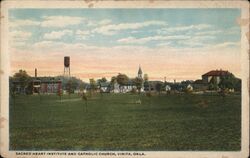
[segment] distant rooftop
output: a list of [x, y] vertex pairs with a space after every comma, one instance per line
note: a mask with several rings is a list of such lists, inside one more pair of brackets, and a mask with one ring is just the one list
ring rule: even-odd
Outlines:
[[231, 74], [229, 71], [221, 70], [214, 70], [210, 71], [202, 75], [203, 76], [223, 76]]

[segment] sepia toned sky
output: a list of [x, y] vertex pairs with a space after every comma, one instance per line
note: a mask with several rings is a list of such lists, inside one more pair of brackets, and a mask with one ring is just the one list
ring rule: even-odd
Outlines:
[[38, 76], [47, 76], [62, 75], [64, 70], [63, 63], [64, 56], [70, 56], [71, 60], [71, 74], [87, 82], [91, 78], [111, 77], [123, 72], [130, 77], [136, 77], [139, 65], [141, 66], [143, 73], [147, 73], [150, 80], [163, 80], [165, 76], [168, 81], [194, 80], [201, 78], [201, 75], [211, 70], [219, 69], [228, 70], [240, 78], [240, 28], [236, 21], [241, 14], [239, 9], [92, 9], [87, 8], [85, 9], [9, 9], [9, 39], [11, 66], [12, 75], [20, 69], [24, 69], [32, 76], [34, 76], [34, 69], [38, 68]]

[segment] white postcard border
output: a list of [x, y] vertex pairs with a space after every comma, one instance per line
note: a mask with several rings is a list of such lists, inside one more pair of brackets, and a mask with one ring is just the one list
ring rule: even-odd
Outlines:
[[[147, 157], [162, 158], [166, 156], [176, 158], [202, 157], [203, 158], [207, 157], [212, 158], [230, 158], [247, 157], [249, 149], [249, 36], [249, 20], [245, 23], [240, 21], [243, 21], [249, 18], [249, 3], [246, 1], [151, 1], [90, 1], [88, 0], [84, 1], [3, 1], [1, 4], [1, 38], [0, 71], [1, 76], [0, 81], [0, 85], [1, 121], [1, 155], [4, 157], [47, 157], [45, 158], [54, 157], [126, 157], [132, 157], [130, 156], [104, 156], [100, 155], [94, 156], [78, 155], [84, 151], [26, 151], [32, 153], [45, 153], [45, 155], [17, 155], [15, 151], [9, 151], [9, 119], [8, 121], [9, 115], [9, 90], [8, 77], [10, 73], [10, 67], [8, 47], [8, 9], [13, 8], [241, 8], [242, 12], [241, 18], [239, 21], [242, 30], [241, 35], [241, 63], [242, 80], [242, 145], [242, 150], [238, 152], [219, 152], [183, 151], [126, 151], [129, 153], [145, 153], [147, 156], [131, 156], [134, 157]], [[105, 151], [85, 151], [88, 152], [100, 154]], [[120, 151], [106, 151], [113, 153], [120, 153]], [[77, 155], [69, 156], [67, 153], [74, 153]], [[56, 153], [52, 156], [46, 155], [48, 153]], [[66, 153], [66, 155], [59, 155], [59, 153]], [[19, 152], [25, 152], [24, 150]]]

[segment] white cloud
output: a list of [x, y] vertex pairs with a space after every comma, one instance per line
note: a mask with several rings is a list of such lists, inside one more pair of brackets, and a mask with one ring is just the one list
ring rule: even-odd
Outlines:
[[193, 25], [187, 26], [177, 27], [173, 27], [165, 30], [170, 31], [174, 31], [172, 32], [179, 31], [183, 31], [192, 30], [190, 29], [195, 30], [201, 30], [206, 29], [211, 27], [211, 25], [204, 24], [201, 24], [197, 25]]
[[198, 30], [202, 30], [207, 29], [212, 27], [211, 25], [205, 24], [200, 24], [196, 25], [182, 26], [169, 27], [165, 28], [164, 28], [160, 30], [156, 31], [160, 34], [165, 33], [163, 34], [170, 33], [183, 31]]
[[91, 33], [89, 30], [77, 30], [76, 33], [76, 35], [87, 35]]
[[99, 48], [94, 46], [89, 46], [82, 43], [68, 43], [53, 41], [41, 41], [39, 42], [38, 42], [32, 45], [29, 49], [33, 49], [38, 51], [42, 49], [46, 49], [50, 51], [59, 51], [59, 52], [63, 51], [67, 52], [66, 51], [70, 52], [75, 51], [79, 51], [84, 49], [84, 50], [88, 49], [92, 49]]
[[98, 23], [101, 25], [106, 25], [111, 23], [112, 21], [109, 19], [106, 19], [102, 20]]
[[40, 25], [40, 22], [39, 21], [27, 20], [13, 20], [15, 21], [10, 21], [10, 27], [15, 27], [30, 26], [35, 26]]
[[192, 38], [190, 36], [180, 35], [175, 35], [173, 36], [153, 36], [141, 38], [130, 37], [121, 39], [118, 40], [119, 43], [132, 44], [143, 44], [151, 41], [155, 41], [170, 40], [183, 40]]
[[95, 21], [87, 19], [86, 18], [86, 22], [85, 20], [87, 26], [91, 27], [95, 27], [99, 25], [100, 26], [111, 24], [113, 22], [109, 19], [105, 19], [100, 21]]
[[187, 48], [192, 47], [198, 46], [200, 47], [204, 47], [210, 44], [211, 40], [215, 39], [216, 37], [212, 35], [202, 35], [204, 36], [198, 35], [200, 36], [192, 35], [159, 35], [157, 36], [152, 36], [140, 38], [132, 37], [132, 36], [125, 38], [124, 38], [117, 40], [118, 43], [125, 44], [144, 44], [152, 41], [156, 41], [157, 42], [156, 46], [161, 47], [163, 47], [170, 46], [171, 42], [176, 42], [180, 45], [187, 47]]
[[98, 25], [97, 22], [92, 21], [88, 20], [86, 21], [84, 22], [86, 22], [86, 26], [93, 27], [97, 26]]
[[203, 36], [194, 36], [191, 38], [187, 40], [184, 40], [178, 41], [179, 44], [190, 47], [205, 47], [209, 45], [211, 45], [210, 40], [212, 40], [216, 37], [214, 36], [205, 35]]
[[241, 42], [240, 44], [240, 42], [222, 42], [224, 43], [220, 43], [213, 46], [213, 47], [217, 48], [226, 47], [240, 47]]
[[89, 19], [85, 19], [85, 22], [87, 26], [91, 27], [102, 26], [107, 25], [112, 23], [113, 22], [109, 19], [104, 19], [100, 21], [91, 20]]
[[52, 41], [40, 41], [42, 42], [38, 42], [34, 44], [33, 43], [33, 48], [44, 48], [55, 47], [56, 45], [56, 43]]
[[32, 33], [30, 32], [23, 31], [19, 31], [15, 30], [17, 31], [11, 31], [9, 34], [10, 40], [9, 40], [11, 48], [12, 47], [20, 47], [25, 46], [27, 41], [32, 35]]
[[240, 26], [236, 27], [232, 27], [226, 30], [224, 30], [224, 33], [227, 35], [240, 35], [241, 28], [240, 27]]
[[203, 42], [195, 40], [186, 40], [184, 41], [178, 41], [177, 43], [181, 45], [184, 45], [186, 47], [192, 47], [190, 48], [195, 47], [204, 47], [208, 45], [209, 44], [206, 44]]
[[149, 26], [156, 25], [166, 25], [166, 22], [160, 21], [144, 21], [146, 22], [136, 23], [127, 23], [113, 24], [102, 26], [95, 29], [92, 31], [94, 32], [106, 35], [112, 35], [118, 32], [118, 31], [125, 30], [133, 29], [137, 29]]
[[43, 17], [44, 20], [42, 21], [41, 26], [44, 27], [60, 27], [60, 28], [72, 25], [76, 25], [81, 23], [85, 19], [81, 17], [65, 16], [47, 16]]
[[27, 20], [29, 19], [23, 20], [25, 19], [20, 20], [16, 20], [10, 21], [10, 27], [14, 27], [31, 26], [37, 26], [39, 25], [43, 27], [57, 27], [62, 28], [67, 26], [80, 24], [81, 22], [85, 20], [85, 19], [81, 17], [67, 16], [44, 16], [41, 21]]
[[13, 47], [21, 47], [26, 46], [26, 42], [22, 41], [10, 41], [10, 46]]
[[220, 30], [213, 30], [209, 31], [197, 32], [196, 31], [195, 35], [216, 35], [220, 33], [222, 33], [222, 31]]
[[72, 30], [64, 30], [60, 31], [53, 31], [49, 33], [44, 34], [44, 39], [59, 39], [66, 35], [71, 35], [73, 33]]
[[77, 38], [83, 39], [87, 39], [85, 38], [92, 32], [88, 30], [77, 30], [76, 33]]
[[17, 41], [21, 41], [26, 40], [32, 36], [32, 33], [31, 32], [21, 31], [12, 31], [10, 32], [11, 40]]
[[157, 46], [160, 47], [169, 47], [171, 43], [172, 42], [164, 42], [162, 43], [158, 43]]
[[202, 30], [198, 32], [193, 33], [196, 35], [213, 35], [217, 36], [216, 35], [218, 36], [218, 34], [225, 35], [239, 34], [240, 30], [240, 27], [233, 27], [226, 29], [222, 30], [220, 29], [206, 30]]

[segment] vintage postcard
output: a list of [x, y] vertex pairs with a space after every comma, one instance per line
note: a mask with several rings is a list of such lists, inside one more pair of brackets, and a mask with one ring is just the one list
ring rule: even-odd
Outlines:
[[48, 158], [52, 157], [63, 158], [116, 158], [128, 158], [132, 157], [147, 158], [163, 158], [167, 157], [176, 158], [198, 157], [203, 158], [246, 158], [249, 154], [249, 5], [247, 1], [154, 1], [1, 1], [1, 45], [0, 66], [1, 76], [0, 80], [1, 126], [1, 156], [8, 158]]

